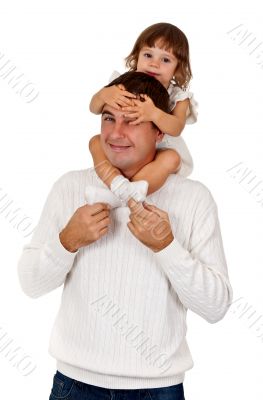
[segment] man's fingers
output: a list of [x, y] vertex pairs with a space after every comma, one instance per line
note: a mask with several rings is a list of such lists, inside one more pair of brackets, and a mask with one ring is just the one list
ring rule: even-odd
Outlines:
[[170, 225], [167, 220], [161, 220], [157, 226], [156, 226], [154, 230], [154, 234], [160, 238], [163, 238], [169, 234], [171, 229], [170, 230]]
[[149, 204], [145, 202], [141, 203], [142, 202], [136, 202], [132, 199], [128, 200], [128, 205], [131, 210], [130, 218], [134, 223], [135, 224], [141, 224], [145, 226], [146, 227], [148, 227], [156, 223], [157, 223], [160, 218], [164, 221], [168, 219], [167, 217], [167, 213], [163, 210], [159, 210], [156, 206], [152, 205]]
[[109, 211], [107, 210], [103, 210], [97, 214], [93, 216], [95, 222], [97, 223], [109, 217]]
[[158, 225], [160, 220], [159, 218], [156, 214], [147, 212], [147, 214], [139, 215], [131, 215], [130, 218], [131, 221], [137, 229], [140, 227], [142, 227], [144, 229], [148, 230], [157, 225], [157, 223]]
[[130, 217], [134, 219], [136, 218], [137, 222], [140, 219], [145, 219], [150, 213], [150, 211], [145, 209], [145, 208], [141, 202], [137, 202], [132, 198], [130, 198], [128, 202], [128, 205], [131, 211]]
[[149, 229], [154, 225], [155, 225], [159, 217], [155, 214], [147, 210], [146, 210], [141, 204], [142, 208], [137, 207], [137, 209], [133, 210], [129, 217], [134, 226], [138, 229], [141, 227], [148, 230]]
[[100, 236], [101, 236], [107, 233], [108, 231], [108, 227], [106, 227], [100, 230]]
[[138, 213], [136, 212], [143, 211], [144, 209], [144, 208], [141, 202], [137, 202], [132, 198], [131, 197], [128, 201], [128, 205], [132, 213]]
[[91, 215], [95, 215], [99, 213], [104, 210], [109, 210], [110, 206], [106, 203], [96, 203], [92, 205], [90, 205], [88, 206], [91, 213]]
[[107, 217], [105, 218], [99, 222], [98, 221], [97, 227], [98, 225], [98, 230], [100, 231], [105, 229], [106, 227], [107, 229], [110, 223], [110, 219]]
[[132, 222], [131, 221], [127, 223], [128, 228], [135, 237], [136, 235], [136, 230]]
[[155, 213], [161, 217], [163, 218], [167, 218], [167, 213], [165, 211], [161, 210], [154, 205], [151, 205], [145, 202], [143, 202], [143, 204], [146, 208]]

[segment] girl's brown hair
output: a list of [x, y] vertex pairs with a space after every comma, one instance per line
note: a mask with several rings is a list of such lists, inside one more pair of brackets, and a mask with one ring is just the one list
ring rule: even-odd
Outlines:
[[139, 53], [144, 46], [154, 47], [157, 41], [159, 41], [159, 45], [167, 51], [172, 51], [178, 62], [174, 75], [177, 86], [183, 89], [186, 89], [192, 77], [192, 74], [190, 65], [189, 46], [187, 38], [183, 32], [180, 29], [173, 25], [168, 23], [157, 23], [145, 29], [138, 37], [130, 54], [125, 58], [126, 66], [132, 71], [136, 71]]

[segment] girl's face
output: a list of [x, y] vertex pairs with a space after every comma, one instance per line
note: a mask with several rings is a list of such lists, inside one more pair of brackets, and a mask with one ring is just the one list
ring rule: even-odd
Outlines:
[[178, 60], [171, 51], [165, 50], [158, 46], [158, 41], [154, 47], [149, 47], [145, 46], [140, 49], [137, 65], [137, 72], [143, 72], [154, 77], [167, 89], [168, 89], [170, 82], [174, 75], [176, 68], [178, 64]]

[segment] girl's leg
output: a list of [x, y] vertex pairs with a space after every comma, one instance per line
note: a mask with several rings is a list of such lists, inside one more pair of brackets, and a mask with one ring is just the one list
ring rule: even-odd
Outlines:
[[148, 164], [143, 167], [138, 173], [131, 178], [131, 181], [146, 180], [149, 184], [148, 195], [160, 189], [168, 177], [171, 173], [175, 173], [179, 170], [181, 162], [181, 158], [177, 151], [172, 149], [158, 149], [154, 160]]
[[89, 149], [91, 153], [93, 159], [94, 165], [95, 170], [98, 175], [109, 188], [113, 179], [117, 176], [121, 174], [120, 170], [112, 165], [105, 155], [105, 154], [101, 146], [100, 139], [100, 135], [95, 135], [90, 139], [89, 144]]

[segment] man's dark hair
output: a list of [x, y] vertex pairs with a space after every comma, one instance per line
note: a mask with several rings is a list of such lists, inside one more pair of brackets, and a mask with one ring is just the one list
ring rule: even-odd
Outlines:
[[[152, 100], [156, 107], [162, 110], [167, 113], [169, 113], [169, 95], [167, 91], [163, 85], [159, 81], [153, 77], [141, 72], [130, 71], [123, 74], [111, 82], [105, 87], [109, 87], [115, 85], [122, 84], [126, 90], [136, 95], [145, 94], [149, 96]], [[140, 98], [141, 102], [145, 99]]]

